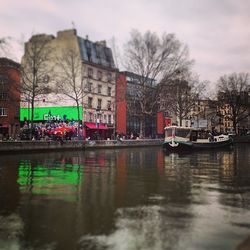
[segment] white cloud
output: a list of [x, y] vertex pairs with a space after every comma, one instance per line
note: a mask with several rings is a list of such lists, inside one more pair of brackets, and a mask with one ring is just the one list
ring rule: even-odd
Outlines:
[[0, 0], [1, 7], [0, 12], [1, 19], [0, 28], [1, 32], [0, 37], [9, 36], [19, 38], [23, 33], [27, 41], [32, 33], [40, 33], [55, 34], [60, 30], [72, 28], [74, 23], [78, 31], [79, 35], [85, 37], [87, 34], [91, 40], [108, 40], [115, 37], [120, 46], [129, 38], [129, 33], [133, 27], [143, 32], [147, 30], [156, 31], [159, 35], [164, 32], [171, 33], [175, 33], [180, 40], [189, 46], [190, 50], [190, 57], [194, 59], [196, 63], [194, 68], [202, 79], [216, 81], [221, 75], [235, 71], [250, 71], [250, 57], [248, 56], [250, 51], [250, 31], [249, 27], [250, 19], [250, 1], [246, 0], [237, 1], [233, 0], [159, 0], [155, 1], [149, 0], [129, 0], [125, 1], [109, 0], [90, 0], [92, 1], [82, 0], [67, 1], [65, 0], [38, 0], [34, 1], [30, 0], [23, 1], [13, 0], [6, 1]]

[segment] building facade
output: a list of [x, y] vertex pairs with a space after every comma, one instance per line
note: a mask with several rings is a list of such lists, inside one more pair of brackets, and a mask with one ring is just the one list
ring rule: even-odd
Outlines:
[[[220, 128], [222, 132], [232, 134], [236, 134], [243, 135], [247, 134], [250, 129], [249, 117], [250, 111], [250, 94], [249, 96], [250, 91], [249, 82], [244, 86], [245, 83], [240, 82], [236, 82], [234, 86], [234, 83], [232, 89], [218, 93], [218, 114], [220, 118]], [[239, 84], [239, 86], [236, 85]]]
[[[28, 48], [32, 46], [34, 39], [38, 39], [47, 41], [46, 45], [46, 49], [51, 52], [51, 56], [46, 62], [47, 70], [44, 70], [46, 78], [50, 80], [46, 83], [49, 90], [48, 93], [43, 93], [37, 96], [35, 102], [35, 107], [61, 107], [65, 106], [70, 107], [74, 107], [79, 106], [81, 110], [81, 114], [80, 121], [83, 122], [86, 128], [86, 137], [93, 139], [105, 139], [109, 137], [114, 133], [115, 117], [115, 100], [116, 74], [117, 70], [115, 66], [111, 49], [108, 48], [105, 41], [91, 42], [88, 37], [84, 38], [77, 35], [77, 31], [74, 29], [57, 32], [57, 36], [43, 34], [34, 36], [25, 44], [25, 54], [22, 61], [24, 66], [28, 56]], [[74, 53], [78, 69], [75, 65], [75, 86], [70, 86], [70, 79], [60, 78], [63, 70], [60, 60], [65, 59], [66, 52]], [[28, 103], [23, 102], [23, 107], [28, 108]], [[71, 117], [71, 114], [61, 114], [61, 116], [66, 116]], [[58, 78], [61, 84], [58, 86]], [[73, 91], [77, 88], [77, 93]], [[77, 98], [73, 96], [77, 94]]]
[[200, 99], [195, 102], [195, 106], [193, 108], [190, 113], [190, 124], [192, 127], [209, 130], [213, 130], [218, 128], [219, 122], [217, 108], [217, 101], [215, 101], [208, 99]]
[[159, 108], [158, 119], [163, 119], [164, 117], [165, 122], [165, 126], [177, 125], [187, 127], [191, 126], [191, 119], [190, 115], [193, 101], [192, 100], [191, 89], [187, 81], [177, 79], [167, 83], [162, 83], [162, 86], [160, 87], [159, 100]]
[[220, 121], [218, 129], [219, 131], [224, 133], [244, 135], [247, 134], [248, 131], [250, 131], [250, 117], [249, 119], [250, 108], [243, 113], [242, 111], [242, 113], [245, 118], [239, 121], [236, 127], [236, 131], [235, 131], [232, 119], [232, 109], [230, 105], [229, 104], [225, 104], [222, 106], [218, 107], [218, 109], [219, 121]]
[[0, 139], [8, 139], [12, 138], [14, 139], [18, 137], [20, 126], [19, 120], [20, 112], [20, 64], [17, 63], [9, 59], [5, 58], [0, 58]]
[[[140, 76], [131, 72], [124, 71], [126, 72], [120, 72], [117, 81], [117, 91], [116, 95], [117, 109], [117, 133], [124, 135], [128, 138], [142, 137], [142, 136], [155, 138], [157, 134], [157, 107], [148, 115], [143, 114], [141, 105], [142, 107], [143, 98], [146, 98], [145, 93], [142, 93], [142, 88], [144, 88], [141, 83]], [[153, 94], [154, 86], [148, 85], [146, 87], [148, 94]]]
[[111, 49], [106, 46], [106, 41], [92, 42], [87, 38], [78, 37], [78, 41], [83, 65], [85, 70], [84, 75], [85, 78], [84, 85], [83, 107], [84, 107], [83, 119], [85, 122], [87, 136], [94, 139], [103, 138], [113, 138], [115, 131], [115, 104], [116, 84], [117, 70], [115, 66]]

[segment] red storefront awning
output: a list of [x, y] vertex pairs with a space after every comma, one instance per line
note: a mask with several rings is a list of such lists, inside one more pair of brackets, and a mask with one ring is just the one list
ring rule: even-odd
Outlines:
[[8, 124], [1, 124], [0, 127], [4, 128], [8, 128], [9, 127]]
[[89, 122], [85, 122], [85, 124], [88, 128], [93, 129], [108, 129], [107, 124], [104, 124], [100, 123], [99, 125], [95, 123]]

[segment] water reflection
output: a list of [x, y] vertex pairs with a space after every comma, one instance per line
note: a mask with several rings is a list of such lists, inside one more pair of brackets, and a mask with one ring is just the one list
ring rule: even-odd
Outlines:
[[161, 229], [163, 225], [161, 218], [160, 212], [161, 208], [158, 206], [145, 206], [143, 207], [118, 209], [116, 213], [115, 231], [109, 235], [89, 236], [89, 235], [81, 237], [79, 241], [80, 246], [84, 249], [140, 249], [153, 249], [164, 249], [164, 242], [162, 238], [163, 234]]
[[249, 168], [250, 156], [250, 147], [239, 146], [230, 151], [202, 151], [189, 154], [167, 154], [160, 148], [101, 150], [81, 152], [77, 151], [73, 152], [38, 154], [30, 155], [0, 156], [0, 243], [1, 249], [26, 249], [30, 250], [41, 249], [119, 249], [125, 250], [144, 249], [160, 250], [165, 249], [233, 249], [249, 234], [250, 222], [250, 172]]
[[39, 164], [34, 166], [33, 167], [29, 161], [20, 161], [19, 169], [19, 173], [17, 182], [20, 187], [20, 191], [23, 193], [30, 193], [35, 194], [46, 195], [46, 199], [62, 199], [75, 201], [77, 198], [77, 191], [79, 183], [83, 180], [83, 173], [81, 170], [81, 166], [72, 162], [70, 163], [66, 162], [64, 158], [59, 162], [54, 162], [53, 167], [51, 167], [51, 162], [46, 162], [42, 165]]

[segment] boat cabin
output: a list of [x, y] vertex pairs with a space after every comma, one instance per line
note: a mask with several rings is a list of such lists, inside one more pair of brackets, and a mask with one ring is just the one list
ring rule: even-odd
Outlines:
[[210, 132], [208, 130], [196, 129], [189, 127], [170, 126], [165, 128], [165, 140], [171, 140], [173, 137], [175, 140], [182, 141], [203, 142], [220, 140], [220, 139], [224, 139], [225, 136], [223, 135], [214, 135]]
[[165, 128], [165, 140], [171, 140], [173, 138], [184, 141], [190, 141], [191, 136], [192, 132], [192, 128], [186, 127], [170, 126]]

